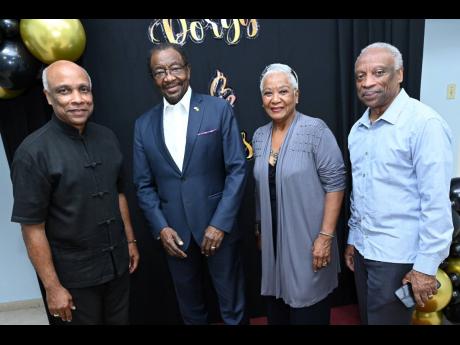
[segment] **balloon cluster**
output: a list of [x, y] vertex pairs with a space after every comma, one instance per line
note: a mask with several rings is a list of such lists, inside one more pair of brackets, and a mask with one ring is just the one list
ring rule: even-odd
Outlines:
[[441, 284], [437, 294], [426, 304], [424, 308], [417, 308], [413, 315], [412, 324], [427, 324], [438, 325], [442, 323], [443, 313], [449, 321], [456, 323], [460, 323], [460, 177], [451, 179], [450, 191], [451, 209], [452, 207], [453, 234], [449, 257], [441, 264], [436, 277]]
[[77, 60], [83, 52], [86, 44], [86, 37], [84, 29], [79, 19], [23, 19], [19, 21], [14, 19], [0, 19], [0, 99], [6, 99], [16, 97], [32, 84], [39, 76], [39, 71], [43, 64], [49, 64], [60, 59], [73, 61]]
[[412, 318], [412, 324], [421, 325], [440, 325], [442, 322], [442, 311], [449, 303], [451, 301], [453, 290], [452, 284], [447, 273], [443, 269], [438, 269], [436, 274], [436, 278], [438, 283], [438, 290], [436, 295], [425, 303], [424, 307], [419, 307], [417, 306]]
[[450, 302], [444, 310], [444, 314], [449, 321], [456, 323], [460, 323], [460, 178], [456, 177], [451, 180], [450, 193], [450, 198], [452, 206], [452, 216], [454, 229], [453, 234], [453, 239], [451, 244], [449, 257], [447, 259], [443, 264], [444, 269], [449, 276], [453, 286], [452, 298]]

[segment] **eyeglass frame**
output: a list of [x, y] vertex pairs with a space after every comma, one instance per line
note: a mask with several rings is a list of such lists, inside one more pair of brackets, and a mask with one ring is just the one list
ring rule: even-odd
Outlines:
[[[156, 71], [152, 70], [151, 69], [151, 74], [154, 79], [156, 80], [160, 80], [164, 79], [167, 75], [168, 73], [176, 77], [180, 76], [188, 65], [187, 62], [186, 64], [180, 65], [173, 65], [167, 68], [161, 68]], [[158, 74], [161, 74], [164, 73], [164, 75], [160, 77]]]

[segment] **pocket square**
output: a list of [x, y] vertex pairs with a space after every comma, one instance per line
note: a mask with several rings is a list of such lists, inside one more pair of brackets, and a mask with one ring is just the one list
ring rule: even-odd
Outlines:
[[197, 134], [199, 136], [213, 133], [213, 132], [217, 131], [217, 128], [213, 129], [207, 131], [201, 132]]

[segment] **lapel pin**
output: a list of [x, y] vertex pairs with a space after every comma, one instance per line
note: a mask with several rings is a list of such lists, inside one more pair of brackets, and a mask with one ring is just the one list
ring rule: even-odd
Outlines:
[[195, 106], [193, 109], [198, 112], [199, 110], [199, 108]]

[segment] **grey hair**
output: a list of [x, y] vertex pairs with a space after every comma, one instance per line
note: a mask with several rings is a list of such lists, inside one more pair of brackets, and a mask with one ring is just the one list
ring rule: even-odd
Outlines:
[[[45, 90], [49, 92], [50, 92], [49, 87], [47, 76], [47, 74], [49, 66], [48, 66], [42, 70], [42, 81], [44, 89]], [[82, 69], [88, 78], [90, 90], [91, 88], [92, 90], [92, 82], [90, 77], [87, 71], [83, 68]]]
[[265, 68], [261, 74], [260, 83], [260, 90], [262, 93], [263, 87], [263, 83], [265, 79], [270, 73], [281, 72], [285, 73], [288, 77], [288, 79], [294, 90], [298, 90], [299, 86], [298, 77], [295, 71], [289, 66], [284, 64], [278, 63], [274, 63], [265, 67]]
[[403, 60], [402, 55], [398, 49], [394, 46], [390, 44], [382, 42], [375, 42], [377, 43], [373, 43], [362, 49], [360, 54], [357, 58], [355, 64], [356, 67], [356, 63], [360, 57], [370, 49], [377, 48], [385, 49], [393, 56], [394, 60], [394, 64], [395, 70], [398, 70], [403, 67]]

